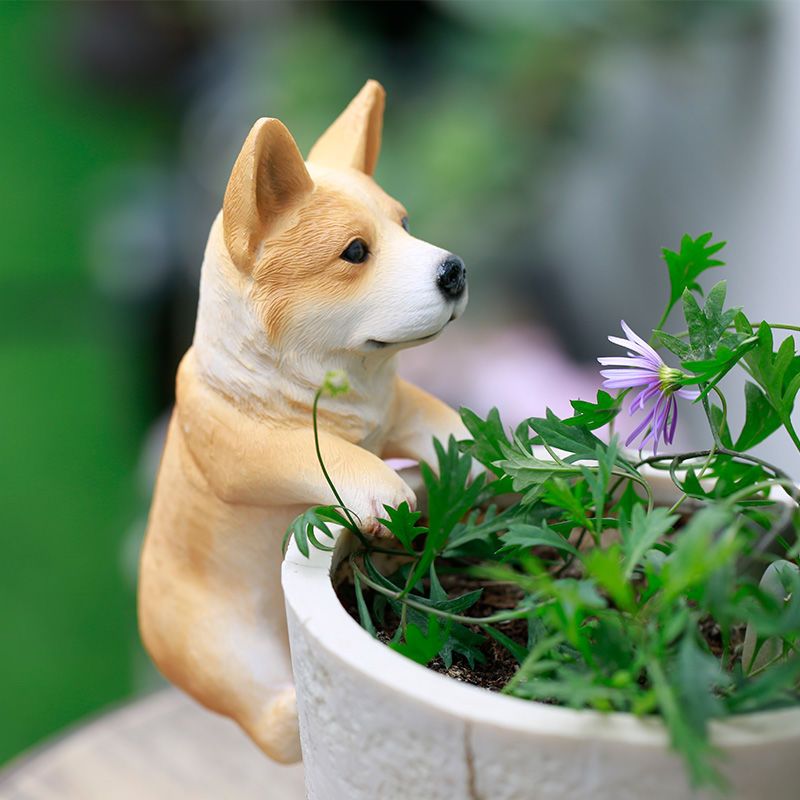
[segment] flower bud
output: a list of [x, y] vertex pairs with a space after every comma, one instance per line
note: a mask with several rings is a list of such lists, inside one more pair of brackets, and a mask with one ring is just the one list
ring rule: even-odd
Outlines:
[[324, 395], [333, 397], [347, 393], [350, 389], [347, 373], [343, 369], [326, 371], [321, 388]]

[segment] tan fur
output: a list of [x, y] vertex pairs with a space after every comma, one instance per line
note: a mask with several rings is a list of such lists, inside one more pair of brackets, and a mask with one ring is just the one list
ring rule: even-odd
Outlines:
[[374, 238], [371, 220], [361, 207], [342, 193], [317, 189], [308, 203], [298, 212], [295, 223], [280, 236], [269, 242], [253, 269], [255, 288], [253, 295], [271, 338], [277, 340], [286, 321], [292, 314], [293, 304], [314, 302], [324, 299], [335, 302], [358, 290], [365, 273], [340, 260], [338, 256], [351, 240], [358, 237]]
[[[234, 718], [268, 756], [287, 763], [301, 757], [280, 579], [280, 540], [291, 518], [312, 504], [335, 502], [317, 463], [311, 425], [311, 402], [326, 369], [345, 368], [353, 388], [346, 397], [323, 400], [320, 409], [320, 451], [346, 504], [362, 519], [365, 532], [378, 533], [383, 504], [416, 503], [412, 490], [380, 458], [394, 456], [433, 460], [432, 437], [463, 433], [459, 417], [442, 403], [394, 376], [394, 355], [400, 347], [431, 336], [459, 314], [465, 302], [444, 302], [430, 286], [441, 251], [409, 236], [398, 225], [406, 211], [371, 180], [380, 139], [383, 90], [371, 81], [314, 148], [324, 164], [304, 164], [288, 131], [276, 120], [260, 120], [253, 128], [233, 168], [221, 215], [212, 226], [204, 263], [195, 342], [178, 369], [175, 406], [162, 459], [141, 560], [138, 614], [143, 642], [163, 674], [209, 708]], [[370, 242], [370, 263], [353, 266], [338, 257], [355, 236]], [[398, 345], [375, 346], [384, 337]]]
[[337, 168], [350, 167], [370, 176], [374, 174], [380, 148], [385, 97], [383, 87], [376, 81], [370, 79], [351, 102], [345, 111], [328, 129], [312, 149], [309, 155], [309, 160], [321, 164]]

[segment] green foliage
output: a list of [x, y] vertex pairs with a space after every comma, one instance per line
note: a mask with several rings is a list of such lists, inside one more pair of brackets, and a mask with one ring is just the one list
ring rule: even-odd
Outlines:
[[389, 644], [392, 649], [422, 665], [426, 665], [438, 655], [449, 638], [448, 625], [441, 625], [439, 621], [435, 616], [431, 615], [428, 619], [427, 631], [423, 631], [421, 627], [411, 622], [406, 628], [404, 640], [399, 642], [393, 642]]
[[444, 550], [449, 536], [456, 525], [473, 507], [482, 490], [485, 480], [483, 474], [473, 481], [469, 481], [472, 459], [470, 455], [460, 453], [455, 439], [451, 436], [446, 450], [440, 442], [434, 441], [438, 462], [438, 474], [427, 464], [421, 463], [420, 468], [428, 496], [428, 532], [422, 552], [412, 574], [412, 584], [427, 573], [435, 558]]
[[[656, 328], [653, 341], [679, 357], [685, 371], [668, 371], [674, 387], [696, 384], [709, 422], [709, 444], [702, 450], [634, 460], [611, 435], [607, 443], [595, 433], [618, 415], [625, 395], [598, 391], [595, 402], [572, 400], [573, 416], [563, 419], [548, 409], [543, 417], [532, 417], [510, 432], [494, 408], [484, 419], [466, 408], [460, 413], [471, 439], [435, 444], [437, 466], [420, 465], [428, 496], [427, 519], [403, 504], [381, 521], [397, 540], [400, 565], [388, 576], [378, 568], [369, 542], [351, 556], [359, 620], [372, 635], [391, 630], [391, 648], [424, 665], [438, 657], [448, 670], [458, 660], [472, 669], [498, 644], [512, 655], [519, 668], [502, 691], [519, 698], [661, 718], [694, 784], [724, 788], [709, 723], [743, 712], [797, 705], [800, 694], [800, 541], [800, 513], [770, 497], [777, 485], [797, 497], [794, 481], [784, 472], [747, 452], [781, 428], [800, 449], [792, 420], [800, 384], [800, 360], [792, 335], [775, 344], [775, 331], [792, 326], [752, 325], [739, 308], [725, 309], [726, 284], [717, 282], [701, 304], [699, 276], [722, 263], [713, 257], [723, 246], [706, 235], [682, 239], [680, 252], [664, 251], [672, 287], [664, 318], [681, 299], [687, 330], [677, 336]], [[346, 508], [317, 507], [296, 518], [289, 531], [305, 554], [310, 546], [330, 548], [316, 533], [331, 537], [330, 522], [353, 528]], [[722, 382], [737, 366], [745, 371], [745, 418], [738, 436], [732, 436]], [[671, 507], [656, 505], [644, 467], [647, 462], [670, 476], [676, 493]], [[521, 598], [516, 606], [486, 614], [485, 586], [507, 585]], [[742, 664], [742, 631], [755, 631], [750, 664]], [[493, 479], [470, 478], [473, 459], [486, 467]], [[526, 621], [527, 637], [507, 626], [513, 619]]]
[[746, 415], [744, 424], [736, 443], [730, 446], [738, 452], [747, 451], [776, 431], [781, 426], [781, 418], [763, 391], [755, 384], [750, 381], [745, 381], [745, 387]]
[[545, 445], [555, 450], [560, 450], [570, 454], [571, 461], [583, 458], [594, 458], [598, 448], [604, 450], [606, 446], [587, 426], [568, 422], [560, 419], [548, 408], [545, 418], [533, 418], [528, 421], [531, 429], [538, 435], [530, 441], [533, 445], [540, 444]]
[[508, 446], [509, 442], [497, 408], [492, 408], [484, 420], [469, 409], [463, 408], [460, 413], [463, 422], [472, 438], [468, 443], [467, 452], [478, 461], [499, 475], [499, 470], [495, 470], [494, 464], [503, 457], [503, 446]]
[[578, 551], [568, 540], [545, 525], [541, 526], [519, 523], [511, 523], [508, 528], [508, 532], [501, 536], [502, 547], [498, 552], [503, 553], [543, 546], [577, 555]]
[[396, 509], [389, 506], [384, 506], [389, 518], [378, 518], [403, 546], [407, 553], [414, 555], [413, 541], [419, 536], [428, 532], [428, 527], [418, 526], [417, 523], [421, 516], [421, 512], [411, 512], [408, 502], [404, 502]]
[[629, 580], [648, 552], [672, 530], [678, 519], [676, 515], [670, 514], [668, 510], [660, 507], [647, 513], [642, 506], [638, 505], [633, 508], [633, 516], [631, 520], [621, 519], [620, 534], [622, 541], [622, 550], [624, 558], [623, 571], [625, 579]]
[[579, 400], [571, 400], [570, 404], [575, 412], [574, 416], [563, 421], [567, 424], [582, 427], [589, 430], [594, 430], [610, 423], [617, 415], [621, 408], [621, 398], [613, 397], [603, 390], [598, 390], [595, 403]]
[[[754, 348], [745, 355], [743, 359], [752, 377], [758, 384], [778, 420], [787, 428], [791, 428], [791, 415], [800, 386], [800, 355], [796, 354], [794, 336], [789, 336], [784, 339], [777, 350], [773, 352], [773, 330], [765, 321], [759, 325], [756, 335], [757, 342]], [[743, 314], [738, 324], [744, 324]]]
[[708, 269], [724, 265], [723, 261], [712, 257], [725, 247], [726, 242], [710, 243], [714, 234], [708, 232], [694, 239], [687, 234], [681, 239], [680, 248], [677, 252], [664, 248], [661, 252], [668, 269], [670, 284], [670, 296], [665, 317], [687, 290], [692, 291], [700, 291], [700, 287], [697, 281], [700, 275]]
[[346, 527], [350, 525], [349, 521], [339, 510], [337, 506], [316, 506], [297, 516], [290, 525], [283, 539], [282, 548], [284, 554], [290, 538], [294, 538], [298, 548], [304, 556], [309, 557], [309, 542], [317, 549], [331, 551], [332, 547], [319, 541], [314, 531], [318, 531], [332, 540], [333, 535], [328, 525], [330, 523]]

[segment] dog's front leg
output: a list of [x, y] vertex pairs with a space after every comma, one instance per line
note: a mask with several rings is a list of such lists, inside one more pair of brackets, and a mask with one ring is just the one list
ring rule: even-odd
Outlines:
[[446, 444], [451, 435], [458, 439], [467, 438], [469, 435], [458, 413], [440, 400], [410, 383], [398, 378], [397, 382], [394, 424], [382, 455], [387, 458], [408, 458], [419, 461], [424, 460], [435, 468], [437, 463], [433, 442], [434, 437]]
[[[184, 373], [178, 382], [178, 415], [184, 439], [214, 493], [227, 504], [261, 507], [305, 506], [338, 503], [318, 463], [312, 427], [289, 429], [270, 426], [233, 408], [229, 402], [194, 376], [190, 380]], [[359, 517], [363, 532], [372, 533], [381, 529], [375, 518], [384, 515], [383, 505], [416, 504], [414, 493], [395, 471], [374, 454], [330, 432], [321, 430], [319, 434], [320, 450], [329, 475], [345, 505]]]

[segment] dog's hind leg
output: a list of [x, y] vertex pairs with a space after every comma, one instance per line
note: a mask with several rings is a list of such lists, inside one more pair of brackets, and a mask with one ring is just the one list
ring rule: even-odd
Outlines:
[[290, 659], [282, 619], [279, 625], [270, 624], [272, 620], [256, 617], [257, 612], [242, 601], [248, 593], [240, 586], [235, 595], [226, 597], [225, 586], [208, 587], [201, 592], [191, 585], [180, 585], [172, 572], [169, 595], [157, 590], [158, 576], [149, 570], [144, 554], [140, 597], [140, 621], [142, 636], [148, 651], [161, 672], [171, 681], [211, 710], [233, 718], [270, 758], [283, 763], [290, 763], [300, 759], [299, 736]]

